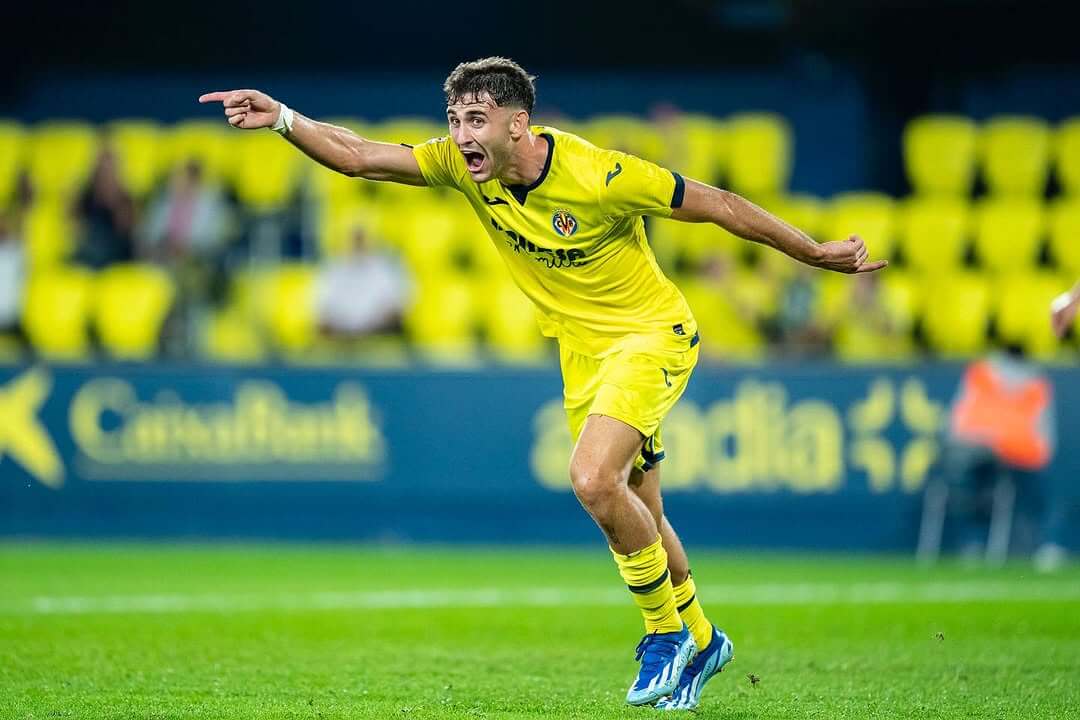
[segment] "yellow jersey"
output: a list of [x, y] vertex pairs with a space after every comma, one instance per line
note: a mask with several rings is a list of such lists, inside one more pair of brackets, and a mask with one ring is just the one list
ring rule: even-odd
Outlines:
[[646, 237], [642, 215], [667, 216], [682, 203], [684, 184], [682, 176], [629, 154], [599, 148], [579, 137], [550, 127], [532, 127], [532, 131], [549, 141], [546, 162], [538, 179], [529, 186], [506, 186], [496, 179], [477, 184], [470, 178], [463, 156], [450, 138], [436, 138], [412, 149], [427, 185], [454, 187], [466, 196], [506, 263], [515, 282], [535, 304], [541, 331], [573, 351], [599, 358], [620, 350], [636, 337], [672, 347], [684, 346], [696, 334], [696, 323], [684, 296], [660, 270]]

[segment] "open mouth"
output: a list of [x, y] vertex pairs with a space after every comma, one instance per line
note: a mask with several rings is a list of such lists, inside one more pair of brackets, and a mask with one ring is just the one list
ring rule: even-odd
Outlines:
[[475, 151], [462, 151], [467, 167], [470, 172], [478, 172], [483, 167], [485, 159], [484, 155], [482, 153]]

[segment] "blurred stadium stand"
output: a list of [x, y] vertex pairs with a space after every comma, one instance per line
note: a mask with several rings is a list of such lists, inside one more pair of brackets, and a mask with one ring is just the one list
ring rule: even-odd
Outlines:
[[[0, 122], [0, 198], [26, 259], [22, 326], [28, 352], [70, 360], [100, 356], [131, 360], [161, 356], [251, 362], [277, 358], [292, 362], [428, 360], [461, 365], [489, 358], [504, 362], [540, 363], [551, 351], [535, 330], [529, 308], [509, 283], [486, 236], [464, 202], [451, 194], [351, 180], [320, 168], [271, 133], [239, 133], [208, 119], [165, 124], [145, 119], [123, 119], [100, 125], [74, 121]], [[1003, 116], [980, 122], [959, 116], [925, 115], [908, 122], [902, 144], [911, 193], [897, 198], [872, 188], [821, 198], [789, 190], [790, 171], [798, 150], [789, 122], [774, 113], [740, 113], [722, 118], [667, 109], [652, 119], [622, 114], [553, 121], [607, 146], [618, 147], [741, 192], [821, 240], [861, 232], [875, 255], [894, 262], [884, 275], [861, 284], [801, 270], [791, 261], [710, 227], [650, 219], [654, 247], [661, 262], [689, 297], [708, 341], [702, 345], [712, 360], [746, 360], [772, 353], [837, 357], [849, 361], [893, 361], [923, 353], [948, 358], [972, 357], [995, 345], [1016, 344], [1045, 361], [1075, 355], [1078, 332], [1059, 343], [1049, 331], [1044, 305], [1080, 273], [1080, 202], [1075, 194], [1080, 117], [1053, 124], [1033, 117]], [[315, 300], [320, 267], [348, 254], [350, 233], [362, 228], [378, 250], [400, 257], [417, 289], [399, 329], [371, 339], [331, 337], [321, 331]], [[211, 208], [221, 235], [200, 241], [194, 236], [195, 209], [176, 201], [163, 219], [165, 240], [153, 241], [148, 226], [155, 202], [164, 202], [187, 172], [193, 185], [224, 200]], [[127, 247], [98, 256], [85, 204], [105, 191], [110, 171], [136, 217], [125, 231], [118, 230], [122, 210], [105, 200], [105, 232]], [[436, 122], [402, 116], [373, 123], [345, 117], [334, 120], [376, 138], [415, 144], [444, 131]]]

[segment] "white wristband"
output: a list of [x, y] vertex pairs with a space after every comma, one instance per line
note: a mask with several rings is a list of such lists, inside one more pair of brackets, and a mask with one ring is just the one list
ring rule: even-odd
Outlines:
[[280, 109], [278, 117], [271, 129], [275, 132], [283, 136], [292, 131], [294, 112], [283, 103], [279, 102]]

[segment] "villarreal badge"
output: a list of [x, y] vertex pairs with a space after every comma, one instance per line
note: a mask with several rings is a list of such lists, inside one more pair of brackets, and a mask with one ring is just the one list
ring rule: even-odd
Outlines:
[[555, 231], [561, 236], [568, 237], [574, 234], [578, 228], [578, 221], [568, 210], [562, 209], [558, 209], [553, 213], [552, 220], [552, 224]]

